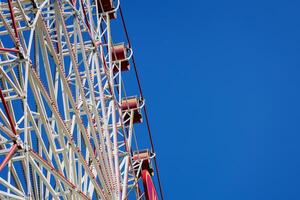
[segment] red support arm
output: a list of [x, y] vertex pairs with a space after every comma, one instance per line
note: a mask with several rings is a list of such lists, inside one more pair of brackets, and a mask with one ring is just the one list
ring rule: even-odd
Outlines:
[[16, 151], [17, 149], [17, 144], [14, 144], [11, 148], [10, 150], [3, 161], [2, 162], [0, 166], [0, 173], [2, 170], [6, 165], [9, 161], [10, 159]]
[[2, 90], [0, 87], [0, 98], [4, 107], [6, 114], [8, 118], [9, 122], [11, 126], [12, 132], [16, 135], [17, 135], [16, 128], [15, 130], [15, 125], [9, 110], [5, 99], [3, 93], [2, 94]]
[[19, 50], [14, 48], [1, 48], [0, 46], [0, 51], [9, 52], [19, 53]]
[[15, 36], [19, 41], [19, 37], [16, 23], [14, 13], [12, 4], [12, 0], [8, 0], [8, 4], [9, 8], [12, 21], [15, 34]]

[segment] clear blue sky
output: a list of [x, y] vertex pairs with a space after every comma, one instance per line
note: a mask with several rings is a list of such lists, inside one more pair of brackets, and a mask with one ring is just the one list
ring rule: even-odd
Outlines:
[[188, 199], [211, 200], [295, 200], [300, 199], [300, 64], [300, 1], [257, 1], [219, 0], [203, 1], [156, 0], [148, 1], [132, 0], [123, 2], [123, 10], [133, 45], [149, 110], [166, 200]]

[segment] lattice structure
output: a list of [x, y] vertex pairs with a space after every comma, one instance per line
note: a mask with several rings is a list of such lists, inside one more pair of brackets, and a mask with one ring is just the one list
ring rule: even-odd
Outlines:
[[132, 51], [125, 43], [114, 43], [112, 39], [111, 20], [118, 20], [117, 12], [121, 2], [108, 0], [2, 0], [0, 6], [0, 96], [1, 100], [0, 109], [0, 199], [135, 199], [144, 199], [157, 198], [154, 190], [144, 188], [147, 184], [146, 177], [153, 172], [151, 165], [151, 161], [155, 154], [149, 151], [139, 151], [138, 144], [135, 140], [134, 124], [142, 122], [142, 109], [145, 101], [139, 97], [126, 97], [125, 87], [122, 80], [122, 73], [129, 73]]

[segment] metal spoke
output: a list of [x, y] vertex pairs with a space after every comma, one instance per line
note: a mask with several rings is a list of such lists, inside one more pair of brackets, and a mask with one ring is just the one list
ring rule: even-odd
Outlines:
[[111, 25], [116, 19], [120, 4], [119, 0], [0, 0], [0, 166], [0, 199], [73, 199], [114, 199], [123, 200], [132, 198], [137, 199], [145, 199], [145, 192], [139, 187], [143, 183], [141, 174], [147, 165], [151, 172], [150, 161], [155, 154], [140, 153], [135, 137], [134, 124], [142, 122], [142, 114], [141, 110], [144, 105], [144, 100], [137, 97], [127, 97], [123, 80], [121, 75], [130, 69], [130, 60], [132, 56], [132, 49], [123, 43], [114, 43], [113, 38], [114, 32]]

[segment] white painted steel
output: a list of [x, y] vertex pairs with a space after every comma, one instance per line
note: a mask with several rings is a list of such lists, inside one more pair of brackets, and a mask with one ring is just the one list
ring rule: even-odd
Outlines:
[[[139, 172], [133, 169], [133, 165], [141, 165], [141, 161], [132, 161], [134, 141], [133, 110], [126, 112], [130, 116], [129, 123], [125, 123], [123, 119], [124, 113], [121, 108], [121, 102], [126, 95], [122, 78], [121, 63], [125, 60], [113, 61], [112, 52], [114, 31], [111, 27], [110, 13], [117, 12], [120, 4], [119, 0], [114, 3], [115, 9], [106, 13], [98, 13], [99, 8], [95, 0], [45, 0], [10, 0], [13, 6], [11, 11], [7, 0], [0, 2], [0, 87], [5, 101], [0, 103], [0, 165], [14, 143], [19, 147], [0, 172], [0, 198], [27, 199], [127, 199], [133, 198], [141, 199], [143, 195], [139, 188]], [[17, 135], [13, 133], [9, 116], [15, 125]], [[129, 48], [126, 60], [130, 59], [133, 51]], [[16, 49], [19, 53], [11, 52], [5, 48]], [[14, 29], [17, 28], [18, 37]], [[114, 72], [115, 67], [120, 69]], [[16, 26], [12, 25], [15, 20]]]

